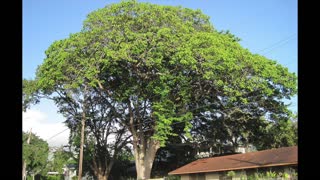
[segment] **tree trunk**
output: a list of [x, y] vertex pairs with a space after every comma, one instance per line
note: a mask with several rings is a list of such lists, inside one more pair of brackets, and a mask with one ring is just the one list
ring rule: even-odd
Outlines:
[[[128, 102], [129, 117], [130, 115], [129, 125], [129, 129], [132, 134], [133, 141], [133, 145], [135, 161], [137, 175], [137, 179], [140, 180], [145, 180], [150, 179], [152, 167], [155, 157], [157, 151], [160, 147], [160, 142], [153, 139], [152, 139], [150, 133], [149, 135], [145, 135], [144, 133], [144, 129], [142, 127], [142, 122], [140, 121], [140, 117], [139, 113], [137, 113], [136, 122], [138, 124], [134, 124], [134, 115], [130, 100]], [[138, 125], [138, 127], [134, 127]], [[138, 109], [137, 106], [136, 109]]]
[[149, 140], [147, 144], [147, 146], [140, 146], [140, 148], [136, 146], [134, 146], [135, 165], [136, 165], [137, 177], [138, 180], [145, 180], [150, 179], [152, 167], [155, 157], [157, 151], [160, 147], [160, 146], [159, 142], [153, 140]]
[[22, 176], [22, 180], [26, 180], [26, 163], [24, 160], [23, 165]]
[[98, 180], [107, 180], [108, 178], [108, 174], [102, 175], [104, 174], [98, 174]]
[[98, 167], [96, 162], [95, 161], [93, 166], [94, 174], [98, 179], [99, 180], [107, 180], [110, 173], [110, 169], [112, 168], [108, 167], [104, 170], [104, 168]]
[[110, 173], [101, 171], [102, 170], [95, 170], [94, 173], [98, 179], [99, 180], [107, 180]]

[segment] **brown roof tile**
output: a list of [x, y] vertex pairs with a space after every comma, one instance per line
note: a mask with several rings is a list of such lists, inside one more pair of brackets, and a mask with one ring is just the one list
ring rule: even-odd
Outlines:
[[230, 155], [217, 157], [206, 158], [197, 160], [179, 168], [173, 171], [169, 172], [169, 174], [184, 174], [204, 172], [212, 172], [232, 170], [265, 167], [275, 166], [292, 165], [298, 165], [297, 155], [298, 156], [297, 149], [298, 151], [297, 145], [292, 147], [287, 147], [260, 151], [241, 154]]

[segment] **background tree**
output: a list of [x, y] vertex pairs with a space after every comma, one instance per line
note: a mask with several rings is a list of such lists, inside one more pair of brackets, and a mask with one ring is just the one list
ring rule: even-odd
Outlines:
[[32, 132], [30, 142], [31, 143], [27, 144], [27, 140], [29, 135], [28, 133], [23, 132], [23, 159], [26, 163], [26, 170], [28, 174], [34, 177], [34, 176], [38, 174], [42, 174], [45, 175], [45, 170], [47, 163], [49, 150], [48, 143], [34, 134]]
[[[241, 126], [258, 126], [262, 117], [270, 115], [269, 121], [287, 118], [290, 113], [282, 100], [288, 99], [296, 93], [296, 76], [280, 65], [262, 56], [251, 53], [239, 45], [238, 39], [228, 32], [217, 32], [210, 23], [209, 17], [196, 10], [179, 7], [163, 6], [133, 1], [122, 1], [121, 3], [110, 5], [89, 14], [80, 33], [74, 34], [65, 40], [55, 41], [46, 52], [46, 60], [38, 69], [36, 77], [36, 86], [25, 96], [25, 102], [34, 102], [31, 97], [35, 94], [54, 95], [62, 89], [61, 97], [68, 97], [86, 85], [90, 91], [94, 91], [106, 99], [105, 103], [111, 110], [117, 122], [127, 128], [131, 134], [138, 179], [149, 179], [151, 170], [156, 153], [160, 146], [164, 146], [169, 137], [176, 134], [173, 130], [174, 123], [182, 123], [184, 132], [180, 137], [190, 137], [189, 132], [190, 128], [197, 123], [199, 118], [205, 114], [223, 119], [228, 119], [228, 127], [234, 127], [225, 139], [233, 140], [236, 145], [238, 138], [251, 133], [246, 131], [253, 128], [243, 127], [245, 134], [236, 131], [237, 120], [242, 118]], [[78, 96], [84, 98], [84, 95]]]
[[110, 175], [108, 179], [111, 180], [122, 180], [133, 179], [136, 177], [136, 173], [135, 171], [131, 171], [134, 167], [134, 156], [132, 153], [132, 152], [131, 148], [127, 147], [120, 150], [119, 155], [115, 161], [114, 164], [113, 168], [111, 170]]
[[[84, 156], [84, 172], [92, 175], [96, 177], [100, 180], [108, 179], [110, 172], [122, 149], [128, 144], [130, 137], [125, 126], [123, 126], [118, 122], [111, 109], [112, 106], [109, 106], [110, 100], [102, 96], [95, 91], [94, 88], [87, 88], [87, 102], [85, 127]], [[78, 108], [78, 104], [82, 101], [76, 93], [73, 93], [72, 96], [67, 97], [62, 95], [54, 97], [54, 99], [59, 109], [59, 112], [67, 119], [65, 122], [71, 130], [70, 139], [69, 143], [74, 151], [79, 154], [80, 142], [81, 118], [78, 118], [83, 114], [82, 110]], [[60, 94], [64, 94], [61, 91]]]
[[253, 143], [257, 148], [259, 150], [284, 147], [293, 146], [298, 144], [298, 131], [297, 116], [294, 116], [287, 120], [282, 120], [275, 122], [269, 122], [265, 128], [261, 130], [259, 134], [252, 139]]
[[[185, 142], [178, 136], [171, 136], [168, 140], [165, 147], [161, 147], [157, 152], [152, 170], [152, 175], [155, 177], [161, 177], [168, 176], [168, 172], [172, 171], [182, 166], [195, 160], [196, 160], [197, 150], [196, 143], [191, 143]], [[178, 134], [181, 134], [177, 131], [181, 131], [178, 128], [174, 127], [173, 131]], [[178, 126], [182, 124], [176, 124]], [[182, 127], [182, 131], [183, 133], [183, 129]]]
[[59, 174], [63, 174], [64, 172], [63, 170], [64, 166], [65, 166], [75, 161], [72, 160], [73, 154], [73, 153], [64, 149], [63, 145], [62, 147], [59, 147], [53, 154], [52, 160], [48, 162], [48, 169], [53, 172], [59, 172]]

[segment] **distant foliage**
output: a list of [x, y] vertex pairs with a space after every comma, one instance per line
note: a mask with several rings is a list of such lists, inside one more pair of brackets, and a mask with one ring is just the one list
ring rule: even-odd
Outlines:
[[235, 172], [233, 171], [228, 171], [227, 174], [227, 176], [232, 177], [234, 177], [235, 176]]
[[30, 144], [27, 144], [27, 140], [29, 135], [28, 133], [23, 132], [23, 161], [25, 161], [27, 165], [26, 170], [27, 170], [29, 175], [34, 174], [44, 174], [46, 173], [45, 168], [46, 168], [49, 151], [49, 147], [47, 142], [36, 135], [32, 133], [31, 135]]
[[59, 172], [61, 174], [63, 174], [63, 170], [64, 166], [68, 165], [70, 161], [69, 161], [72, 157], [73, 156], [71, 152], [67, 151], [64, 150], [62, 146], [53, 153], [53, 159], [47, 163], [49, 167], [48, 167], [50, 171]]
[[179, 175], [170, 175], [166, 177], [165, 180], [180, 180], [181, 179]]
[[62, 175], [50, 175], [52, 176], [47, 176], [43, 179], [48, 180], [64, 180], [64, 176]]
[[277, 173], [277, 172], [268, 171], [263, 173], [261, 172], [257, 172], [252, 175], [245, 177], [241, 177], [241, 180], [262, 180], [266, 179], [283, 180], [297, 180], [298, 178], [298, 176], [296, 172], [292, 173], [288, 174], [290, 173], [281, 172]]

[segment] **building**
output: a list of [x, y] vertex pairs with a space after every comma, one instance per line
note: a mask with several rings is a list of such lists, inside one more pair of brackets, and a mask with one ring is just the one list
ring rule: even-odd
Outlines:
[[179, 168], [173, 171], [169, 172], [169, 175], [180, 175], [182, 180], [238, 180], [249, 179], [249, 177], [268, 174], [268, 177], [274, 177], [276, 173], [277, 177], [280, 175], [288, 179], [297, 179], [298, 153], [298, 149], [297, 145], [292, 147], [286, 147], [282, 148], [259, 151], [240, 154], [221, 156], [217, 157], [205, 158], [197, 160]]
[[64, 171], [64, 179], [67, 180], [72, 180], [73, 177], [77, 175], [76, 172], [76, 164], [68, 164], [66, 165], [65, 165], [63, 169]]

